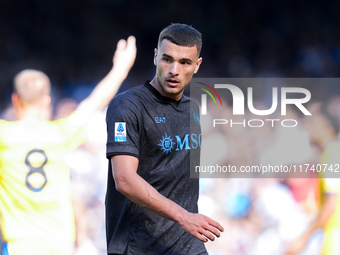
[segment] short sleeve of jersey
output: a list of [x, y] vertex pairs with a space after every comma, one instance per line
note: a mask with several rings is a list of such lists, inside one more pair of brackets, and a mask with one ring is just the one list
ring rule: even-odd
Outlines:
[[60, 129], [64, 135], [65, 139], [66, 139], [65, 144], [65, 149], [69, 152], [73, 151], [87, 140], [87, 123], [83, 123], [78, 121], [78, 114], [79, 113], [75, 112], [74, 113], [69, 116], [69, 117], [55, 121], [59, 125]]
[[139, 124], [138, 114], [139, 110], [135, 100], [126, 95], [126, 93], [122, 93], [113, 99], [110, 104], [107, 111], [106, 115], [107, 133], [106, 156], [109, 160], [113, 155], [129, 155], [134, 156], [138, 158], [139, 154], [140, 134], [138, 129], [140, 122]]

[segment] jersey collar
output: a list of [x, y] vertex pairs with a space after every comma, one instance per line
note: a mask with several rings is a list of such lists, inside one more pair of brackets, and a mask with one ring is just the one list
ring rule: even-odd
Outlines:
[[164, 103], [168, 103], [173, 104], [177, 106], [181, 103], [183, 97], [183, 95], [181, 99], [177, 101], [171, 98], [167, 97], [165, 97], [159, 93], [159, 91], [150, 84], [150, 81], [146, 81], [144, 84], [145, 87], [162, 102]]

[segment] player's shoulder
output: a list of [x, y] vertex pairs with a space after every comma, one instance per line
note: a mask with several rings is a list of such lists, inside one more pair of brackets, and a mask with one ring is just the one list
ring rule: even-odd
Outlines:
[[21, 126], [23, 126], [24, 122], [23, 121], [13, 120], [14, 121], [10, 120], [0, 119], [0, 128], [2, 131], [5, 130], [11, 130], [16, 127]]
[[185, 102], [196, 105], [198, 106], [198, 102], [190, 97], [191, 96], [183, 95], [182, 98], [182, 102]]
[[142, 85], [138, 85], [140, 86], [133, 87], [122, 92], [116, 95], [111, 102], [112, 103], [114, 104], [118, 102], [119, 103], [123, 101], [128, 101], [136, 103], [137, 102], [140, 100], [142, 100], [145, 95], [146, 91], [147, 92], [146, 88]]
[[124, 115], [139, 112], [139, 110], [143, 108], [142, 106], [144, 101], [146, 97], [146, 93], [145, 89], [142, 84], [138, 86], [134, 87], [133, 87], [116, 95], [112, 100], [109, 105], [107, 111], [107, 116], [115, 115], [119, 113]]
[[190, 109], [193, 111], [198, 111], [199, 109], [199, 103], [195, 100], [188, 96], [184, 95], [183, 95], [181, 100], [183, 104], [185, 104], [189, 105]]
[[9, 121], [8, 121], [4, 119], [0, 119], [0, 125], [4, 126], [2, 125], [8, 125]]
[[2, 119], [0, 119], [0, 136], [1, 136], [3, 135], [5, 130], [10, 129], [10, 123], [12, 122]]

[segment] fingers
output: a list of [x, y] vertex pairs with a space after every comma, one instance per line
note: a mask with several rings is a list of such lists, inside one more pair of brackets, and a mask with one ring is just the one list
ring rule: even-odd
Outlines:
[[185, 217], [183, 222], [182, 220], [180, 225], [186, 232], [194, 236], [203, 242], [207, 242], [209, 240], [214, 241], [216, 237], [220, 237], [221, 233], [225, 230], [224, 229], [219, 223], [204, 215], [199, 214], [189, 213], [189, 217]]
[[[206, 217], [208, 224], [202, 227], [202, 230], [200, 234], [205, 238], [204, 242], [208, 241], [209, 240], [214, 241], [215, 239], [215, 237], [220, 237], [222, 231], [223, 233], [224, 229], [218, 222], [217, 222], [213, 220], [208, 217]], [[201, 240], [200, 237], [199, 239]]]
[[127, 44], [128, 46], [126, 47], [131, 47], [135, 46], [136, 42], [136, 38], [135, 37], [131, 35], [132, 36], [129, 36], [127, 40]]
[[209, 224], [220, 231], [221, 232], [225, 231], [223, 230], [225, 229], [221, 226], [223, 225], [221, 225], [217, 222], [211, 219], [210, 218]]
[[197, 238], [203, 242], [207, 242], [208, 240], [213, 241], [215, 240], [215, 236], [218, 237], [220, 237], [220, 232], [213, 228], [209, 229], [204, 229], [202, 228], [200, 232], [195, 235]]
[[203, 230], [201, 234], [205, 236], [208, 239], [212, 241], [214, 241], [216, 236], [218, 239], [220, 236], [221, 235], [219, 230], [214, 227], [210, 225], [204, 229]]
[[121, 39], [118, 41], [117, 45], [117, 49], [122, 51], [125, 50], [127, 51], [136, 50], [136, 38], [133, 36], [129, 36], [127, 40]]
[[133, 36], [129, 36], [127, 40], [126, 46], [126, 50], [131, 53], [132, 58], [135, 58], [136, 56], [137, 49], [136, 46], [136, 38]]
[[127, 40], [121, 39], [118, 41], [117, 46], [117, 50], [120, 51], [135, 52], [136, 50], [136, 38], [133, 36], [129, 36]]
[[205, 238], [206, 240], [204, 241], [209, 241], [207, 240], [213, 241], [215, 240], [215, 236], [219, 237], [219, 234], [218, 236], [216, 235], [214, 236], [210, 230], [205, 230], [202, 234]]
[[120, 39], [117, 44], [117, 50], [120, 50], [121, 51], [125, 49], [126, 47], [126, 41], [124, 39]]
[[198, 234], [194, 235], [196, 238], [203, 242], [207, 242], [208, 241], [207, 237], [204, 237], [206, 236], [200, 233], [196, 233]]
[[212, 226], [210, 226], [205, 230], [207, 230], [211, 233], [215, 235], [216, 237], [220, 237], [220, 235], [221, 235], [219, 230], [216, 228]]
[[116, 69], [120, 70], [121, 73], [124, 73], [130, 70], [134, 63], [136, 56], [137, 49], [136, 46], [136, 38], [133, 36], [129, 36], [127, 40], [121, 39], [118, 41], [115, 53], [113, 57], [113, 63], [115, 67], [116, 65]]

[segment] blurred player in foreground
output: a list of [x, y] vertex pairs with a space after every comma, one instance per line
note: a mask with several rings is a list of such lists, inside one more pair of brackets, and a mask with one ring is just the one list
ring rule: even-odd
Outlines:
[[[197, 203], [199, 191], [199, 179], [190, 177], [190, 165], [199, 165], [200, 141], [201, 136], [198, 106], [183, 94], [193, 75], [197, 72], [202, 61], [200, 54], [202, 42], [200, 33], [192, 27], [184, 24], [172, 24], [163, 30], [160, 34], [157, 47], [154, 51], [154, 63], [156, 67], [156, 73], [152, 81], [148, 81], [116, 96], [110, 104], [107, 113], [107, 129], [108, 133], [107, 152], [107, 157], [110, 161], [106, 205], [107, 241], [109, 254], [189, 254], [194, 255], [207, 253], [203, 242], [219, 237], [223, 228], [218, 222], [198, 213]], [[197, 161], [190, 162], [192, 158]]]
[[113, 59], [113, 67], [103, 80], [96, 86], [88, 98], [81, 102], [73, 114], [68, 117], [50, 122], [51, 112], [50, 81], [44, 73], [36, 70], [25, 70], [16, 75], [14, 82], [14, 92], [12, 96], [12, 103], [16, 111], [17, 121], [10, 122], [0, 119], [0, 224], [4, 244], [2, 250], [2, 255], [31, 255], [72, 255], [75, 238], [75, 230], [70, 188], [70, 172], [65, 162], [65, 156], [86, 140], [86, 125], [96, 111], [104, 108], [116, 93], [133, 65], [136, 54], [135, 38], [131, 35], [127, 41], [119, 40]]
[[319, 180], [320, 202], [320, 207], [316, 216], [307, 229], [304, 234], [289, 244], [286, 254], [297, 254], [303, 250], [312, 234], [319, 229], [323, 229], [324, 235], [321, 255], [331, 255], [340, 254], [340, 180], [339, 176], [340, 172], [339, 166], [340, 160], [340, 143], [338, 139], [339, 125], [339, 120], [334, 115], [333, 116], [325, 106], [323, 106], [313, 113], [311, 117], [307, 117], [305, 125], [306, 130], [309, 132], [311, 141], [313, 143], [322, 151], [320, 162], [321, 166], [326, 167], [325, 171], [320, 173], [321, 175]]

